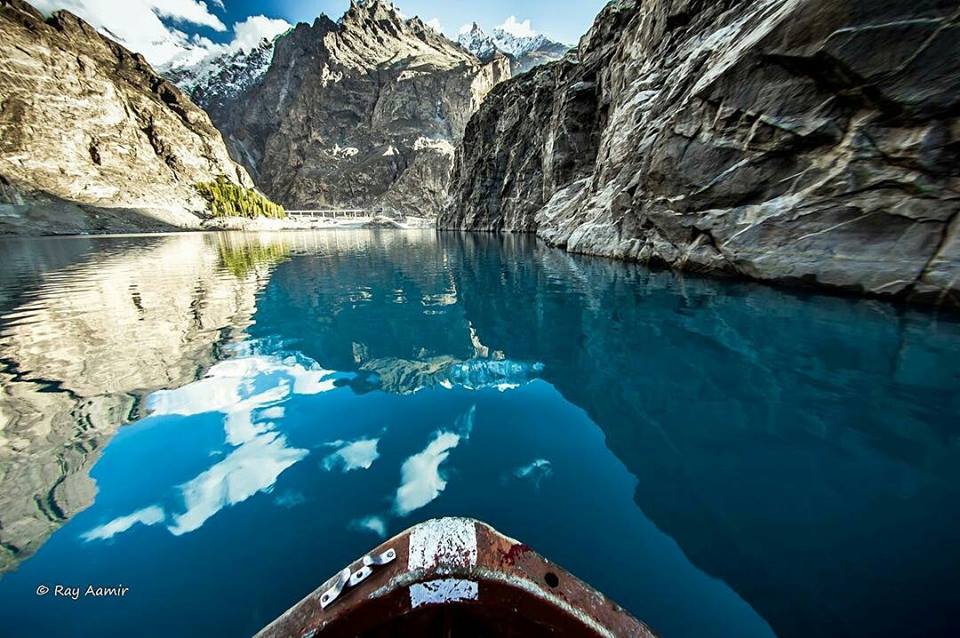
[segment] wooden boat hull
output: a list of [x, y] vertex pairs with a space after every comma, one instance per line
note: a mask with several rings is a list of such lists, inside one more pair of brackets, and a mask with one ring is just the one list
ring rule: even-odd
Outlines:
[[622, 636], [653, 638], [651, 630], [609, 599], [523, 544], [505, 536], [482, 522], [464, 518], [446, 518], [426, 521], [395, 536], [343, 570], [258, 633], [257, 638], [300, 638], [354, 636], [370, 637], [405, 636]]

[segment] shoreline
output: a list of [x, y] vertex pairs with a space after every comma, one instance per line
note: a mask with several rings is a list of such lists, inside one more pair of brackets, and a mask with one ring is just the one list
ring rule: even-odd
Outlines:
[[10, 239], [77, 238], [92, 237], [141, 236], [185, 233], [220, 232], [287, 232], [321, 230], [345, 230], [372, 229], [417, 230], [437, 229], [435, 219], [420, 217], [408, 217], [406, 222], [399, 222], [387, 217], [352, 218], [348, 220], [298, 221], [287, 219], [249, 218], [232, 217], [230, 218], [211, 218], [194, 227], [179, 227], [175, 226], [147, 228], [132, 231], [121, 229], [93, 229], [86, 232], [40, 233], [35, 234], [0, 231], [0, 241]]
[[609, 255], [570, 251], [564, 246], [554, 244], [532, 231], [472, 230], [438, 227], [434, 218], [408, 218], [409, 222], [404, 225], [390, 218], [352, 218], [348, 221], [326, 220], [321, 223], [261, 218], [219, 218], [205, 221], [201, 226], [189, 228], [161, 228], [131, 232], [117, 231], [31, 235], [12, 233], [0, 233], [0, 241], [20, 239], [75, 239], [79, 238], [157, 236], [185, 233], [245, 232], [254, 233], [292, 232], [331, 230], [430, 230], [449, 234], [476, 233], [484, 235], [531, 235], [546, 246], [580, 258], [606, 260], [646, 268], [652, 271], [670, 271], [681, 277], [701, 277], [760, 285], [798, 294], [824, 295], [834, 297], [878, 302], [890, 305], [903, 311], [911, 309], [946, 314], [950, 317], [960, 317], [960, 308], [948, 299], [937, 300], [915, 296], [871, 293], [867, 291], [794, 280], [760, 279], [729, 272], [715, 271], [696, 271], [650, 263]]

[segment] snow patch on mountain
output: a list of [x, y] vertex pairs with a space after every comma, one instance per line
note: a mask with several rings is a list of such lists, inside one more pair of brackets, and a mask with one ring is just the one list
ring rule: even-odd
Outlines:
[[526, 54], [541, 47], [550, 42], [546, 37], [540, 34], [525, 36], [521, 36], [510, 33], [502, 27], [498, 27], [493, 30], [492, 39], [498, 49], [505, 53], [518, 57]]
[[244, 48], [232, 49], [200, 57], [177, 57], [158, 71], [176, 84], [193, 99], [195, 103], [206, 109], [213, 103], [230, 99], [258, 83], [269, 68], [274, 54], [276, 38], [269, 40], [265, 38], [260, 40], [259, 44], [249, 49]]
[[498, 50], [493, 38], [486, 34], [476, 21], [468, 25], [464, 25], [460, 30], [458, 34], [457, 43], [480, 59], [485, 60], [492, 58]]
[[483, 61], [488, 61], [499, 53], [508, 57], [515, 73], [520, 73], [540, 64], [562, 57], [570, 47], [550, 39], [532, 29], [529, 20], [518, 21], [512, 16], [494, 29], [491, 34], [486, 33], [479, 24], [475, 22], [465, 25], [459, 30], [457, 43]]

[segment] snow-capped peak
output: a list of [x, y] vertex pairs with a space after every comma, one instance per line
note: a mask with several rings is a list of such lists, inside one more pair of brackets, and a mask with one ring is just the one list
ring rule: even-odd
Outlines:
[[541, 34], [527, 35], [517, 35], [501, 26], [494, 29], [492, 39], [498, 49], [505, 53], [518, 57], [530, 52], [542, 46], [547, 43], [547, 38]]
[[231, 98], [259, 81], [269, 68], [273, 57], [276, 40], [263, 38], [258, 45], [249, 49], [226, 47], [219, 52], [213, 52], [199, 60], [186, 58], [175, 59], [158, 70], [185, 91], [200, 107], [209, 108], [214, 102]]
[[487, 34], [483, 30], [477, 22], [472, 22], [471, 24], [462, 26], [459, 31], [457, 42], [464, 48], [472, 53], [478, 58], [482, 60], [487, 60], [495, 55], [498, 49], [492, 38]]
[[520, 67], [529, 68], [530, 64], [520, 60], [537, 51], [540, 59], [537, 63], [551, 59], [559, 58], [568, 47], [535, 32], [530, 26], [529, 21], [518, 22], [512, 17], [492, 31], [492, 35], [488, 34], [475, 22], [464, 25], [459, 31], [457, 43], [485, 62], [499, 52], [512, 58]]

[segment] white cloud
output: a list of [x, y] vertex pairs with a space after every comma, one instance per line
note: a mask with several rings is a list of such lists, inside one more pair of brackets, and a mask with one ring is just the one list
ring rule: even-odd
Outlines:
[[[140, 4], [146, 6], [161, 17], [170, 19], [174, 21], [208, 27], [218, 31], [225, 31], [226, 27], [218, 17], [210, 13], [205, 2], [194, 0], [134, 0], [136, 1], [126, 0], [125, 4]], [[100, 5], [103, 0], [86, 0]], [[116, 6], [118, 2], [106, 2], [112, 6]]]
[[235, 37], [229, 46], [233, 50], [240, 50], [249, 51], [257, 47], [263, 39], [271, 40], [290, 29], [293, 25], [282, 19], [275, 19], [260, 15], [255, 15], [235, 24], [233, 28]]
[[476, 22], [472, 22], [470, 23], [466, 23], [461, 26], [458, 30], [458, 35], [464, 35], [469, 33], [473, 30], [475, 26], [478, 26]]
[[279, 406], [275, 406], [263, 410], [260, 412], [260, 416], [265, 419], [280, 419], [284, 417], [285, 413], [285, 408]]
[[126, 0], [119, 2], [112, 0], [35, 0], [34, 4], [40, 10], [48, 14], [58, 10], [65, 9], [79, 16], [105, 34], [130, 49], [142, 53], [151, 64], [161, 65], [179, 55], [204, 50], [213, 43], [205, 38], [192, 38], [185, 33], [164, 23], [163, 18], [177, 24], [211, 28], [217, 31], [226, 31], [226, 27], [220, 19], [209, 11], [207, 4], [199, 0]]
[[378, 445], [379, 439], [362, 439], [349, 443], [338, 441], [334, 445], [342, 446], [337, 451], [325, 457], [322, 464], [324, 469], [329, 471], [339, 466], [343, 472], [347, 472], [359, 469], [369, 469], [375, 460], [379, 458]]
[[521, 21], [518, 21], [516, 17], [511, 15], [507, 18], [505, 22], [496, 27], [507, 33], [516, 37], [533, 37], [537, 35], [536, 31], [532, 29], [531, 24], [529, 19]]
[[234, 39], [228, 44], [219, 44], [197, 34], [189, 35], [180, 29], [205, 27], [225, 33], [228, 29], [221, 19], [210, 11], [210, 5], [223, 9], [222, 0], [92, 0], [34, 0], [35, 7], [48, 14], [63, 9], [76, 14], [106, 35], [133, 51], [141, 53], [154, 67], [173, 68], [196, 64], [212, 56], [231, 51], [252, 49], [264, 38], [271, 39], [292, 27], [285, 20], [269, 18], [262, 15], [251, 16], [233, 25]]
[[426, 25], [438, 33], [442, 33], [442, 27], [440, 22], [438, 18], [435, 17], [425, 22]]
[[107, 540], [118, 534], [128, 530], [136, 524], [152, 525], [165, 521], [165, 512], [158, 506], [149, 506], [125, 516], [119, 517], [103, 525], [97, 527], [81, 535], [82, 539], [88, 542], [94, 540]]

